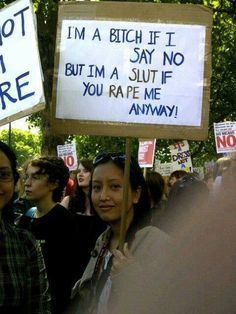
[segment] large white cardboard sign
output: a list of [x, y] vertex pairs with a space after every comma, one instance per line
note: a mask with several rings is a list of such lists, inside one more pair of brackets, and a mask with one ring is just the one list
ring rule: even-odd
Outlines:
[[206, 137], [208, 123], [210, 70], [211, 59], [210, 49], [210, 34], [212, 19], [212, 12], [205, 7], [197, 6], [164, 4], [113, 2], [90, 3], [80, 2], [62, 2], [59, 7], [58, 27], [55, 63], [53, 97], [53, 125], [56, 131], [61, 132], [117, 136], [131, 136], [145, 138], [155, 137], [162, 138], [172, 137], [194, 139]]
[[205, 39], [206, 26], [197, 25], [187, 25], [131, 22], [123, 21], [103, 21], [63, 20], [61, 33], [60, 56], [57, 91], [57, 103], [56, 118], [119, 122], [197, 126], [201, 125]]
[[42, 81], [42, 75], [35, 26], [34, 14], [31, 2], [28, 0], [19, 0], [0, 10], [0, 126], [6, 123], [22, 117], [30, 113], [44, 109], [44, 95]]

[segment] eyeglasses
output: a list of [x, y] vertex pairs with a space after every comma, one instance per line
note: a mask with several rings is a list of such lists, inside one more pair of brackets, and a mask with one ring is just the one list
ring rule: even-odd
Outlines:
[[9, 170], [0, 170], [0, 182], [11, 182], [14, 178], [14, 177], [13, 173]]
[[104, 153], [100, 154], [93, 159], [93, 166], [95, 166], [100, 163], [111, 160], [114, 161], [120, 161], [124, 162], [126, 157], [126, 155], [122, 153], [118, 152], [119, 153]]
[[36, 173], [34, 173], [30, 175], [26, 175], [22, 178], [23, 182], [26, 182], [27, 180], [36, 181], [40, 180], [44, 177], [46, 177], [42, 174]]

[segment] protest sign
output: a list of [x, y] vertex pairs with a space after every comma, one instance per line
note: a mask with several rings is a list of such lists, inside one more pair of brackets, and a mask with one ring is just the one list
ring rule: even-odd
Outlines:
[[161, 174], [162, 176], [167, 177], [165, 176], [170, 176], [173, 171], [173, 164], [171, 163], [156, 163], [155, 166], [155, 171]]
[[144, 168], [153, 167], [154, 157], [156, 143], [156, 139], [152, 139], [148, 140], [147, 139], [145, 140], [141, 140], [139, 141], [138, 160], [140, 167]]
[[28, 0], [18, 0], [0, 10], [0, 126], [45, 108], [45, 104], [42, 80], [42, 75], [38, 49], [36, 32], [35, 27], [35, 18], [31, 2]]
[[57, 147], [57, 151], [58, 157], [61, 157], [64, 161], [67, 167], [68, 167], [70, 171], [77, 170], [78, 166], [77, 157], [75, 141], [71, 143], [63, 145], [58, 145]]
[[229, 153], [236, 152], [236, 122], [232, 122], [228, 121], [226, 122], [218, 123], [214, 123], [214, 130], [216, 147], [217, 153]]
[[184, 141], [180, 141], [175, 143], [174, 145], [170, 145], [171, 159], [171, 160], [173, 167], [173, 171], [178, 170], [183, 170], [189, 172], [193, 172], [193, 168], [191, 159], [191, 155], [189, 149], [189, 145], [187, 141], [185, 139]]
[[55, 63], [53, 98], [53, 126], [55, 131], [63, 132], [102, 135], [144, 137], [149, 138], [151, 134], [160, 138], [188, 138], [194, 139], [206, 137], [208, 124], [210, 73], [210, 42], [212, 18], [212, 14], [209, 9], [199, 6], [142, 3], [106, 2], [92, 3], [80, 2], [72, 3], [66, 2], [59, 5], [58, 27]]

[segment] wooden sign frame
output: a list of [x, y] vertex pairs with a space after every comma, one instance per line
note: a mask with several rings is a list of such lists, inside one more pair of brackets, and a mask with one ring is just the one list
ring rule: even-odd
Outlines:
[[[211, 70], [211, 41], [212, 19], [212, 11], [204, 6], [194, 5], [166, 4], [146, 3], [124, 2], [63, 2], [59, 4], [58, 27], [55, 60], [51, 117], [52, 127], [55, 132], [67, 134], [75, 134], [130, 137], [183, 139], [196, 140], [203, 140], [207, 138], [208, 133], [209, 111], [210, 88]], [[203, 95], [201, 125], [197, 127], [193, 126], [152, 124], [142, 123], [125, 123], [121, 122], [73, 120], [74, 119], [60, 119], [56, 118], [56, 93], [58, 76], [60, 40], [62, 21], [65, 19], [93, 20], [132, 21], [166, 23], [196, 25], [202, 25], [206, 27], [206, 34], [205, 49]]]

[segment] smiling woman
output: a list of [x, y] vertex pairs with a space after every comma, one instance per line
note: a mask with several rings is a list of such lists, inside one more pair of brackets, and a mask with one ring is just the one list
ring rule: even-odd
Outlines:
[[[161, 254], [161, 246], [168, 244], [168, 236], [155, 227], [149, 226], [150, 222], [150, 205], [147, 187], [141, 169], [136, 161], [132, 158], [130, 164], [130, 180], [128, 189], [128, 204], [125, 225], [127, 233], [126, 238], [126, 242], [122, 251], [118, 250], [119, 243], [122, 211], [124, 182], [124, 169], [126, 156], [122, 153], [104, 153], [96, 157], [93, 162], [94, 169], [92, 175], [92, 185], [91, 198], [93, 207], [101, 219], [110, 225], [97, 240], [96, 244], [89, 262], [82, 277], [76, 284], [73, 291], [74, 299], [68, 312], [69, 313], [103, 314], [112, 313], [115, 308], [116, 313], [136, 313], [142, 299], [143, 293], [148, 287], [142, 275], [145, 269], [150, 268], [157, 265], [158, 258]], [[138, 287], [138, 291], [133, 291], [131, 303], [124, 294], [124, 288], [129, 287]], [[146, 313], [144, 308], [140, 308], [138, 313]], [[119, 307], [126, 303], [124, 308]]]

